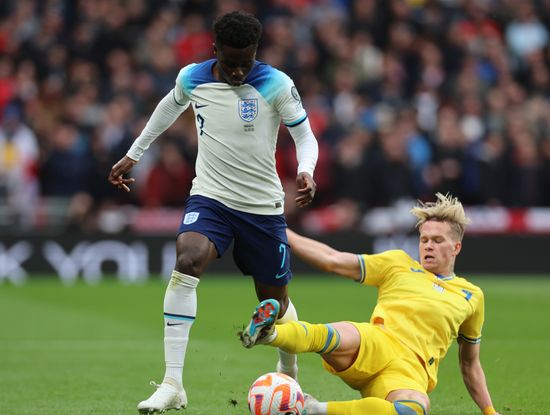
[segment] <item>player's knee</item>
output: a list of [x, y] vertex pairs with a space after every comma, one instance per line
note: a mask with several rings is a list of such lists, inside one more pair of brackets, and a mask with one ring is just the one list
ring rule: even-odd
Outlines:
[[393, 402], [395, 410], [398, 415], [427, 415], [427, 409], [424, 405], [417, 401], [413, 400], [397, 400]]
[[175, 268], [178, 272], [199, 278], [203, 271], [203, 267], [200, 261], [187, 253], [178, 253], [176, 259], [176, 264]]

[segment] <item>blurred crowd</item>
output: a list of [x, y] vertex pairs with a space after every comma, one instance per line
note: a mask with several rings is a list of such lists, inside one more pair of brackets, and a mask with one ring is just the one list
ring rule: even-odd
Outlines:
[[296, 212], [293, 202], [296, 168], [294, 143], [285, 128], [281, 129], [276, 161], [288, 197], [286, 212], [289, 222], [323, 231], [355, 227], [372, 208], [398, 206], [403, 200], [430, 199], [436, 191], [450, 192], [469, 205], [491, 205], [511, 207], [550, 206], [550, 0], [226, 0], [3, 0], [0, 4], [0, 225], [44, 226], [56, 209], [75, 226], [95, 230], [101, 214], [123, 206], [181, 208], [190, 188], [197, 145], [193, 114], [188, 110], [148, 151], [133, 173], [137, 180], [129, 195], [109, 185], [106, 178], [112, 165], [124, 154], [139, 133], [159, 100], [172, 88], [181, 66], [213, 57], [211, 24], [217, 16], [238, 8], [257, 15], [265, 26], [258, 59], [286, 72], [296, 83], [321, 149], [315, 177], [319, 188], [312, 209]]

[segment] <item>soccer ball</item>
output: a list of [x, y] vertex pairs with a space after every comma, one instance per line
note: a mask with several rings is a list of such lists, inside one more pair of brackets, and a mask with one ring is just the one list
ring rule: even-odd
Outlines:
[[254, 381], [249, 390], [248, 395], [248, 405], [251, 415], [301, 415], [304, 407], [304, 395], [298, 383], [291, 377], [281, 373], [272, 372], [263, 375]]

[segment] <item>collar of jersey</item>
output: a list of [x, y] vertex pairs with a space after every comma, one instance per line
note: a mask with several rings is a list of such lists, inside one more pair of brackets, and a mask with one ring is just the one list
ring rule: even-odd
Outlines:
[[451, 275], [447, 276], [442, 275], [438, 274], [434, 274], [428, 271], [423, 267], [422, 268], [421, 264], [419, 268], [415, 268], [411, 267], [410, 269], [414, 272], [427, 272], [432, 274], [435, 275], [437, 279], [441, 281], [446, 281], [451, 280], [457, 275], [453, 273]]
[[[227, 84], [226, 82], [221, 80], [217, 80], [214, 76], [213, 71], [214, 66], [219, 61], [215, 58], [211, 59], [212, 63], [209, 66], [209, 70], [208, 74], [211, 81], [211, 82], [216, 83], [223, 83]], [[248, 83], [249, 80], [254, 71], [256, 70], [261, 63], [261, 62], [255, 60], [252, 68], [248, 74], [243, 82], [243, 85]]]
[[446, 276], [438, 274], [434, 274], [439, 280], [446, 281], [453, 279], [456, 275], [453, 273], [452, 275]]

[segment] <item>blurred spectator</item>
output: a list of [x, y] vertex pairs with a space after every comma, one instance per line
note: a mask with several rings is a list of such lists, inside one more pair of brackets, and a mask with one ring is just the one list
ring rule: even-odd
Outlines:
[[348, 200], [354, 201], [362, 211], [371, 203], [373, 198], [372, 189], [368, 184], [372, 179], [369, 167], [372, 163], [373, 159], [373, 136], [369, 131], [362, 128], [356, 128], [340, 140], [335, 150], [333, 171], [334, 173], [335, 184], [333, 192], [336, 199]]
[[541, 167], [542, 177], [542, 205], [546, 206], [550, 206], [550, 137], [546, 137], [541, 143], [542, 157]]
[[160, 149], [159, 159], [152, 167], [144, 185], [140, 189], [142, 204], [147, 207], [177, 207], [182, 205], [188, 195], [194, 175], [193, 168], [187, 164], [176, 142], [164, 140], [161, 144]]
[[[211, 29], [207, 26], [205, 16], [197, 13], [184, 16], [182, 22], [181, 26], [183, 30], [181, 34], [175, 40], [174, 45], [176, 52], [177, 63], [182, 67], [191, 63], [200, 62], [209, 58], [212, 56], [212, 44], [214, 40]], [[154, 62], [158, 57], [156, 55]]]
[[435, 167], [436, 173], [432, 188], [444, 192], [450, 192], [468, 203], [475, 203], [479, 190], [479, 174], [477, 166], [471, 150], [471, 146], [468, 142], [467, 138], [460, 126], [457, 111], [451, 107], [443, 108], [439, 115], [439, 122], [436, 134], [437, 144], [435, 158], [436, 162]]
[[390, 128], [381, 132], [380, 137], [380, 145], [377, 149], [374, 160], [369, 166], [369, 178], [372, 188], [370, 198], [371, 204], [376, 207], [392, 205], [395, 201], [413, 199], [418, 196], [414, 184], [414, 173], [407, 149], [407, 137], [402, 130]]
[[540, 173], [540, 158], [534, 137], [527, 131], [522, 130], [517, 132], [511, 137], [512, 143], [512, 172], [509, 185], [510, 198], [508, 204], [512, 206], [518, 206], [523, 207], [540, 205], [542, 201], [542, 187], [541, 185], [542, 177]]
[[88, 180], [90, 171], [91, 155], [87, 140], [78, 129], [75, 124], [68, 121], [58, 121], [54, 126], [48, 139], [47, 149], [40, 170], [40, 178], [42, 190], [42, 194], [46, 196], [65, 197], [71, 197], [80, 192], [87, 191]]
[[515, 17], [506, 28], [506, 40], [513, 55], [521, 59], [525, 59], [531, 54], [546, 47], [548, 43], [548, 30], [540, 21], [537, 16], [533, 3], [530, 1], [523, 1], [514, 3], [512, 12]]
[[5, 56], [0, 57], [0, 111], [3, 111], [6, 106], [13, 98], [15, 93], [15, 89], [14, 87], [15, 81], [13, 78], [13, 68], [14, 64], [12, 60]]
[[38, 183], [38, 172], [39, 150], [36, 136], [30, 128], [22, 122], [22, 112], [18, 105], [12, 103], [4, 109], [2, 116], [2, 124], [0, 130], [0, 200], [9, 210], [10, 216], [16, 219], [16, 223], [20, 225], [29, 224], [29, 219], [32, 214], [32, 209], [36, 202], [39, 190]]
[[480, 162], [480, 178], [481, 186], [480, 191], [481, 195], [480, 202], [492, 205], [503, 205], [507, 199], [508, 178], [507, 167], [508, 160], [506, 144], [504, 137], [496, 131], [486, 137], [478, 151], [478, 155]]

